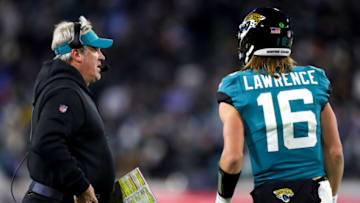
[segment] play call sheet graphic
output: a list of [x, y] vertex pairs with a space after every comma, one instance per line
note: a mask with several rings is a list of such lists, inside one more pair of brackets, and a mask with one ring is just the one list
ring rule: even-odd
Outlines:
[[137, 202], [146, 203], [155, 203], [157, 202], [155, 197], [146, 181], [141, 172], [139, 168], [137, 167], [119, 179], [117, 183], [120, 185], [120, 189], [122, 194], [123, 200], [124, 203], [139, 203]]

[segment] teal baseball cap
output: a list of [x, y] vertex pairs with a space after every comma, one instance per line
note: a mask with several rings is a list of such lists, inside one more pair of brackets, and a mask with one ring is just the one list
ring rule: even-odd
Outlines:
[[[108, 48], [112, 46], [113, 42], [113, 40], [111, 39], [103, 38], [99, 38], [95, 32], [91, 29], [88, 32], [80, 37], [81, 44], [85, 46], [89, 46], [99, 48]], [[68, 43], [67, 43], [58, 47], [54, 50], [56, 55], [61, 55], [69, 53], [73, 50], [72, 49], [70, 46], [71, 41]]]

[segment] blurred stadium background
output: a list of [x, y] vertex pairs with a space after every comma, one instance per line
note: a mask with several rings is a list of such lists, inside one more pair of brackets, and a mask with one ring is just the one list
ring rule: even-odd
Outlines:
[[[331, 102], [337, 115], [345, 157], [344, 183], [341, 188], [339, 203], [360, 202], [360, 136], [360, 35], [359, 20], [360, 0], [317, 0], [285, 1], [245, 0], [241, 1], [225, 0], [107, 0], [97, 1], [83, 0], [79, 1], [65, 0], [58, 1], [44, 0], [0, 0], [0, 203], [11, 203], [10, 188], [11, 176], [25, 153], [31, 112], [31, 97], [33, 83], [43, 61], [51, 59], [54, 55], [50, 49], [53, 26], [62, 20], [76, 21], [80, 15], [84, 15], [92, 22], [98, 34], [114, 38], [115, 43], [113, 47], [104, 51], [112, 70], [103, 74], [102, 80], [90, 86], [94, 93], [104, 120], [115, 160], [118, 178], [138, 165], [160, 202], [213, 202], [215, 197], [217, 165], [222, 148], [221, 128], [217, 113], [215, 94], [220, 79], [239, 68], [236, 49], [236, 35], [238, 25], [248, 12], [259, 6], [278, 6], [291, 17], [295, 36], [292, 56], [301, 64], [311, 64], [325, 69], [333, 87]], [[251, 202], [249, 192], [252, 188], [249, 162], [247, 157], [234, 202]], [[24, 163], [15, 180], [14, 192], [19, 202], [30, 181]]]

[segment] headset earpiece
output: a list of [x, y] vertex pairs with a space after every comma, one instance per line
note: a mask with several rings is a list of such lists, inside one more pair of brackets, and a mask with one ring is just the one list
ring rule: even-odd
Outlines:
[[78, 22], [74, 22], [74, 36], [72, 40], [69, 45], [72, 49], [76, 48], [80, 48], [84, 46], [83, 45], [81, 41], [80, 36], [81, 24]]

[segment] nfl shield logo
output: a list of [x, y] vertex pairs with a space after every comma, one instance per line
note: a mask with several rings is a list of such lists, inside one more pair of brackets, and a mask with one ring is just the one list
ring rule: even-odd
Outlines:
[[59, 106], [59, 110], [61, 113], [65, 113], [67, 111], [68, 107], [67, 105], [62, 104]]

